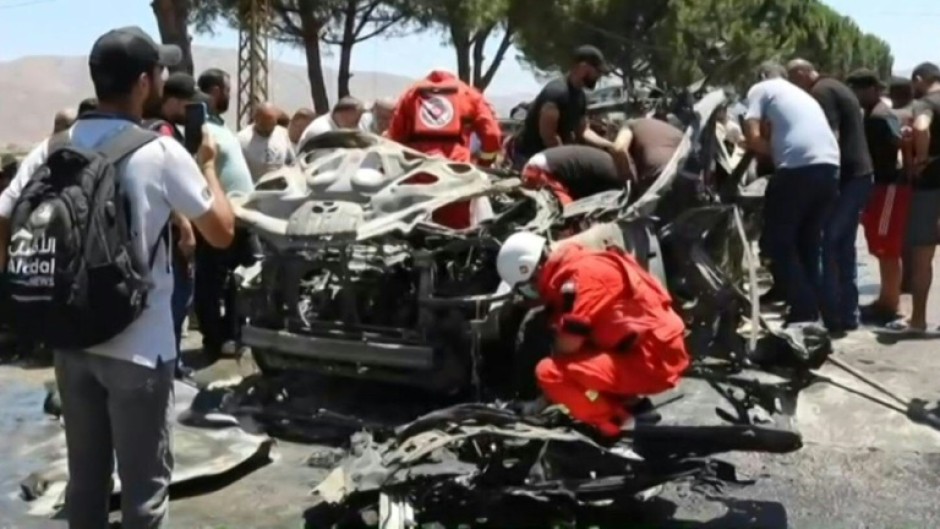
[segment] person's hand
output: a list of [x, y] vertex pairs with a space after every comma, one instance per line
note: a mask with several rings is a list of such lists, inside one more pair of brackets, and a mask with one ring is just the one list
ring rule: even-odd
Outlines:
[[556, 353], [561, 355], [572, 354], [578, 352], [584, 344], [585, 340], [584, 336], [577, 336], [561, 332], [556, 335], [553, 350]]
[[209, 131], [207, 126], [202, 126], [202, 142], [200, 145], [196, 155], [196, 159], [200, 166], [203, 166], [212, 163], [214, 163], [217, 155], [217, 147], [213, 137]]
[[195, 236], [191, 228], [186, 234], [186, 230], [181, 230], [180, 237], [178, 243], [178, 248], [182, 255], [187, 261], [191, 260], [195, 250], [196, 244]]

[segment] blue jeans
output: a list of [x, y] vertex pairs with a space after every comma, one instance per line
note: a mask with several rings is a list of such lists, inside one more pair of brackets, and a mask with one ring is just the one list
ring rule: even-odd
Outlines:
[[812, 165], [807, 167], [778, 169], [769, 184], [773, 186], [771, 194], [773, 202], [765, 205], [765, 242], [769, 251], [773, 276], [782, 281], [789, 310], [787, 322], [815, 321], [819, 319], [819, 301], [822, 295], [822, 275], [820, 263], [822, 251], [822, 234], [824, 223], [838, 194], [838, 167], [830, 165]]
[[176, 260], [173, 267], [174, 283], [174, 287], [171, 300], [172, 316], [173, 320], [177, 351], [179, 356], [182, 336], [182, 327], [192, 303], [194, 282], [192, 272], [192, 264], [187, 265], [180, 260]]
[[823, 242], [823, 292], [822, 305], [823, 319], [829, 328], [835, 330], [855, 329], [859, 323], [856, 240], [861, 214], [867, 202], [873, 186], [871, 174], [865, 177], [854, 178], [842, 184], [839, 193], [824, 227]]

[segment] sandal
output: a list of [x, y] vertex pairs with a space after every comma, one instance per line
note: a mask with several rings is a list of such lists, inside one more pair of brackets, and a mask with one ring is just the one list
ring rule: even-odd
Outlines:
[[903, 319], [904, 315], [895, 310], [888, 309], [875, 303], [859, 307], [860, 319], [866, 323], [886, 326]]
[[909, 326], [911, 325], [906, 320], [900, 319], [885, 324], [881, 330], [889, 334], [910, 337], [920, 337], [926, 335], [927, 333], [926, 329], [920, 329]]

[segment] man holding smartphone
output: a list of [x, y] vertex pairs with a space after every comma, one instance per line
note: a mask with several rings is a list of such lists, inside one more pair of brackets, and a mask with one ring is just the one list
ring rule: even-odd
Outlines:
[[[131, 224], [139, 259], [146, 261], [146, 249], [155, 248], [148, 302], [140, 317], [112, 340], [82, 351], [55, 351], [56, 378], [61, 396], [67, 446], [69, 480], [66, 495], [68, 525], [72, 529], [96, 529], [108, 526], [114, 454], [121, 483], [121, 526], [126, 529], [163, 528], [168, 508], [168, 489], [173, 468], [170, 417], [173, 407], [173, 379], [176, 351], [173, 339], [170, 303], [173, 287], [171, 270], [172, 246], [158, 242], [173, 211], [187, 216], [207, 243], [224, 248], [233, 240], [234, 216], [216, 174], [216, 148], [208, 134], [195, 159], [171, 138], [161, 137], [137, 149], [115, 166], [130, 204]], [[70, 144], [87, 149], [98, 148], [126, 130], [138, 127], [145, 109], [161, 100], [164, 68], [180, 62], [182, 55], [178, 47], [157, 45], [141, 28], [128, 27], [109, 31], [96, 41], [89, 56], [90, 73], [99, 103], [97, 111], [84, 114], [67, 133]], [[27, 156], [9, 188], [0, 195], [0, 269], [5, 269], [10, 235], [10, 218], [13, 207], [32, 175], [43, 165], [50, 148], [45, 140]]]

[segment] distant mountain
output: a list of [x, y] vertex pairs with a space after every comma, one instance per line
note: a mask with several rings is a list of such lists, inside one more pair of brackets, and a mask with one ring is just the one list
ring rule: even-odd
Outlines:
[[[87, 58], [83, 56], [32, 56], [0, 63], [0, 148], [10, 145], [28, 146], [50, 134], [54, 115], [59, 109], [76, 106], [83, 98], [94, 95], [88, 74]], [[273, 61], [271, 65], [271, 99], [289, 113], [300, 107], [313, 107], [305, 66]], [[412, 83], [414, 79], [384, 72], [354, 72], [349, 84], [352, 94], [367, 102], [379, 97], [397, 96]], [[235, 77], [237, 62], [236, 50], [197, 47], [193, 49], [197, 73], [207, 67], [217, 67], [229, 72]], [[499, 115], [507, 115], [512, 107], [535, 94], [488, 95]], [[337, 73], [328, 68], [324, 73], [331, 101], [335, 101]], [[227, 117], [229, 123], [235, 123], [235, 86], [233, 86], [233, 101]]]

